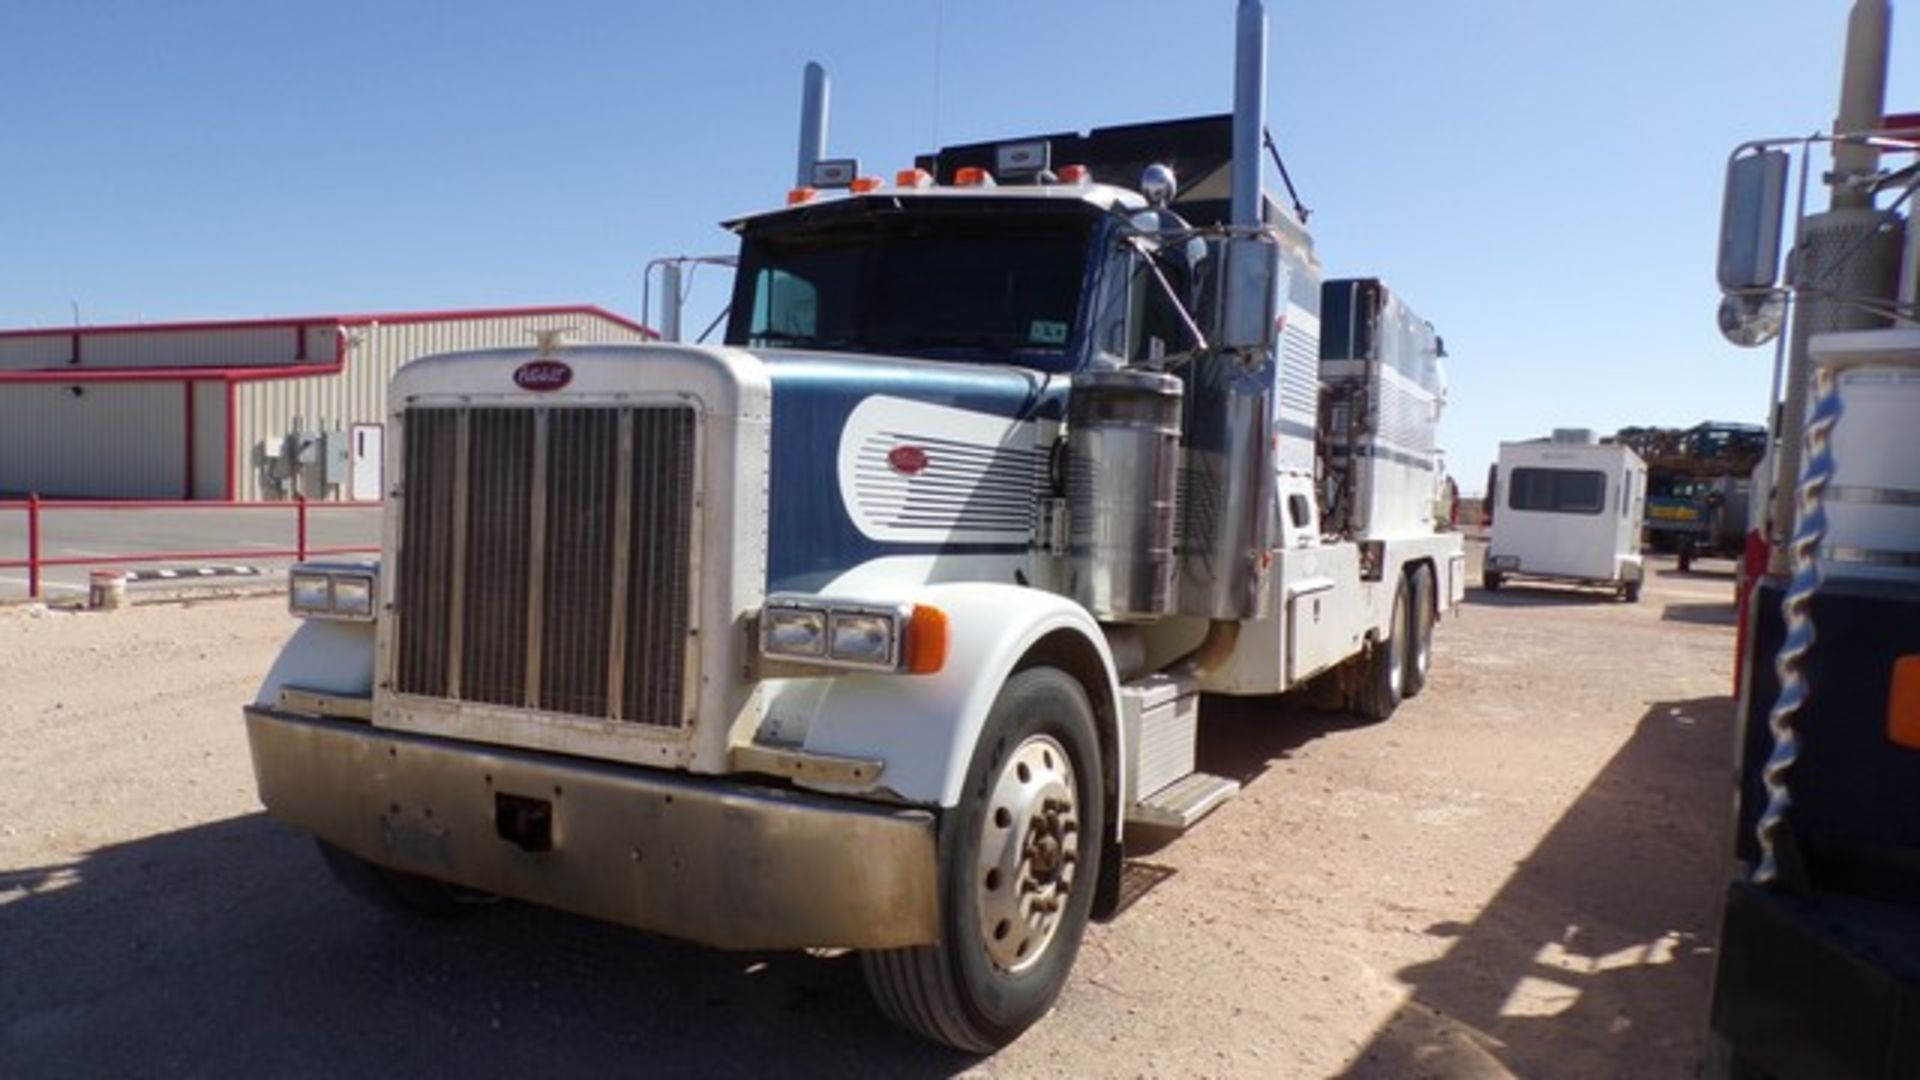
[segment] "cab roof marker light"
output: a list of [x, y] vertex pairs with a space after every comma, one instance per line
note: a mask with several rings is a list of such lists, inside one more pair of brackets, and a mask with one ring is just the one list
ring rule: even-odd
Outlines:
[[1061, 167], [1057, 174], [1058, 183], [1065, 185], [1086, 185], [1092, 183], [1092, 175], [1090, 169], [1084, 164], [1070, 164]]
[[968, 166], [957, 169], [954, 178], [954, 185], [961, 187], [969, 187], [992, 188], [997, 187], [994, 177], [988, 170], [975, 166]]
[[860, 177], [853, 180], [849, 185], [850, 191], [855, 194], [869, 193], [879, 189], [885, 185], [880, 177]]
[[787, 195], [786, 202], [788, 206], [801, 205], [812, 201], [818, 194], [818, 189], [811, 187], [798, 187], [790, 190]]
[[915, 168], [900, 170], [896, 175], [895, 186], [905, 189], [913, 189], [917, 190], [930, 188], [934, 186], [934, 178], [927, 170]]

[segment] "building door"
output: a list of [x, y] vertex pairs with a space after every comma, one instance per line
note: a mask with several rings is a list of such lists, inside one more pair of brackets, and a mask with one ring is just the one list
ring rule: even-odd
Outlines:
[[383, 426], [378, 424], [357, 424], [352, 427], [350, 482], [350, 498], [355, 501], [378, 501], [382, 498], [383, 476]]

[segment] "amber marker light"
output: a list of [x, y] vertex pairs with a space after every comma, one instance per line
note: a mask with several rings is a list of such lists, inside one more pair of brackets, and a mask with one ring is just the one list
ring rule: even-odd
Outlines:
[[895, 183], [897, 187], [912, 189], [923, 189], [933, 187], [935, 178], [926, 170], [918, 168], [899, 170], [896, 176]]
[[1910, 749], [1920, 749], [1920, 655], [1909, 655], [1898, 658], [1894, 663], [1890, 689], [1887, 728], [1890, 741]]
[[948, 657], [950, 642], [950, 628], [948, 616], [942, 609], [928, 605], [914, 605], [908, 626], [906, 644], [906, 670], [912, 674], [933, 674], [942, 670]]
[[869, 193], [877, 190], [883, 186], [883, 180], [878, 177], [861, 177], [853, 180], [849, 186], [852, 193], [856, 194]]
[[953, 180], [956, 186], [965, 187], [992, 187], [997, 186], [990, 172], [984, 168], [973, 166], [968, 166], [957, 169]]
[[804, 204], [811, 201], [817, 194], [817, 189], [810, 187], [798, 187], [790, 190], [787, 196], [787, 205], [792, 206]]

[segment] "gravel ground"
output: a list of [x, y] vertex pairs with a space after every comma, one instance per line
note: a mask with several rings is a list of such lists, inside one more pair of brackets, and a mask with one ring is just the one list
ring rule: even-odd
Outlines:
[[985, 1061], [944, 1053], [891, 1030], [870, 1007], [850, 956], [717, 954], [522, 906], [500, 905], [453, 924], [419, 924], [369, 911], [335, 887], [308, 843], [258, 810], [238, 711], [291, 626], [277, 597], [147, 605], [114, 615], [0, 612], [0, 1075], [860, 1074], [1029, 1076], [1690, 1077], [1698, 1071], [1730, 753], [1731, 575], [1675, 575], [1666, 567], [1636, 606], [1559, 591], [1473, 593], [1461, 618], [1442, 624], [1429, 689], [1381, 726], [1295, 711], [1274, 702], [1210, 702], [1202, 764], [1247, 781], [1247, 791], [1185, 836], [1134, 846], [1127, 877], [1138, 896], [1117, 921], [1093, 929], [1059, 1008], [1014, 1046]]

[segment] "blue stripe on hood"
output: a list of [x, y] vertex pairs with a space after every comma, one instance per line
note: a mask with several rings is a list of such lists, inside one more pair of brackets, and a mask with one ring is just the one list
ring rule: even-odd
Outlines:
[[768, 590], [812, 591], [857, 564], [886, 555], [1025, 551], [1025, 545], [882, 542], [864, 536], [847, 516], [837, 465], [842, 429], [856, 405], [872, 395], [884, 395], [1021, 419], [1059, 416], [1064, 393], [1047, 393], [1045, 375], [1015, 367], [826, 354], [762, 351], [773, 383], [770, 476]]

